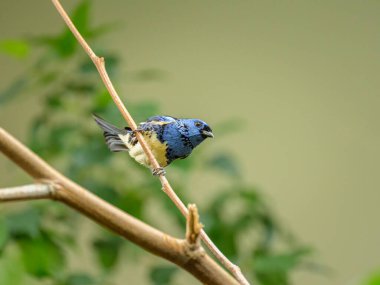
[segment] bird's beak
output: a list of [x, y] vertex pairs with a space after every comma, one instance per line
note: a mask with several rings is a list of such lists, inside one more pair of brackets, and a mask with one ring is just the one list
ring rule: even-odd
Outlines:
[[212, 132], [210, 131], [203, 130], [201, 131], [202, 135], [206, 136], [204, 137], [214, 138], [214, 136]]

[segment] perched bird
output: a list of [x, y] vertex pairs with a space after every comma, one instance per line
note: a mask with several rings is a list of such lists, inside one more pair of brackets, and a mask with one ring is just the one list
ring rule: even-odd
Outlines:
[[124, 151], [128, 151], [131, 157], [144, 166], [151, 167], [150, 163], [136, 137], [136, 132], [140, 132], [143, 136], [161, 167], [160, 169], [153, 169], [153, 174], [158, 176], [166, 172], [162, 169], [177, 159], [183, 159], [190, 155], [193, 149], [207, 138], [213, 138], [212, 129], [204, 122], [198, 119], [180, 119], [168, 116], [155, 116], [148, 118], [146, 122], [140, 123], [136, 131], [133, 131], [128, 127], [120, 129], [107, 122], [98, 116], [93, 115], [96, 122], [104, 132], [106, 143], [111, 151], [115, 152]]

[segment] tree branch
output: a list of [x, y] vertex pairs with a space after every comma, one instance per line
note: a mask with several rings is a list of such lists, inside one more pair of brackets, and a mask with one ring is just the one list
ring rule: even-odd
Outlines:
[[64, 203], [82, 213], [99, 224], [107, 228], [152, 253], [168, 260], [178, 265], [190, 273], [202, 282], [211, 285], [220, 285], [227, 284], [236, 285], [239, 283], [235, 280], [204, 252], [202, 248], [198, 248], [195, 255], [195, 249], [190, 247], [187, 241], [174, 238], [140, 221], [96, 196], [61, 174], [0, 127], [0, 150], [11, 160], [37, 180], [46, 181], [46, 184], [37, 184], [11, 188], [0, 189], [0, 201], [29, 200], [47, 198], [53, 199]]
[[[105, 67], [105, 61], [103, 57], [98, 57], [91, 48], [79, 32], [58, 0], [51, 0], [66, 24], [95, 65], [99, 73], [101, 78], [114, 102], [131, 129], [136, 130], [137, 126], [135, 122], [118, 95], [109, 77]], [[203, 241], [216, 258], [230, 271], [241, 284], [245, 285], [249, 285], [249, 283], [242, 273], [239, 267], [231, 262], [217, 247], [208, 236], [202, 228], [200, 235]], [[187, 217], [188, 211], [183, 202], [179, 198], [171, 186], [164, 174], [160, 174], [159, 178], [162, 185], [162, 189], [168, 196], [184, 216]], [[160, 166], [142, 135], [138, 132], [136, 132], [136, 136], [150, 162], [151, 167], [154, 169], [160, 168]]]
[[0, 189], [0, 202], [4, 202], [21, 200], [25, 200], [44, 199], [51, 198], [53, 193], [54, 189], [53, 185], [47, 184], [33, 184], [29, 185], [21, 186], [9, 188], [4, 188]]

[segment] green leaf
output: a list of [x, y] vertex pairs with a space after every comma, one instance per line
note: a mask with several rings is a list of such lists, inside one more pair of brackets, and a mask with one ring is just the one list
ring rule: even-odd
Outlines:
[[98, 72], [95, 66], [91, 60], [88, 60], [87, 56], [82, 63], [78, 66], [78, 71], [81, 73], [96, 73]]
[[58, 285], [91, 285], [96, 284], [96, 282], [93, 277], [85, 273], [74, 273], [69, 276], [61, 283]]
[[[48, 36], [38, 37], [34, 38], [34, 43], [42, 45], [52, 48], [61, 58], [66, 58], [73, 55], [76, 50], [79, 46], [74, 36], [70, 30], [66, 26], [63, 31], [60, 35], [56, 36]], [[88, 39], [89, 29], [89, 19], [90, 1], [84, 0], [77, 6], [71, 14], [71, 18], [73, 22], [76, 26], [79, 31], [84, 37]]]
[[19, 256], [12, 251], [5, 251], [4, 255], [0, 258], [0, 284], [3, 285], [18, 285], [27, 284], [23, 282], [24, 280], [25, 275], [21, 260]]
[[219, 226], [215, 227], [209, 231], [213, 241], [222, 251], [228, 257], [233, 260], [237, 258], [238, 242], [237, 240], [238, 236], [235, 231], [234, 231], [230, 228], [228, 228], [228, 225], [221, 222], [219, 222]]
[[[57, 71], [48, 71], [46, 72], [41, 72], [41, 73], [37, 81], [37, 84], [44, 87], [49, 84], [52, 83], [54, 83], [60, 75]], [[55, 91], [56, 94], [60, 94], [59, 93]]]
[[59, 96], [63, 94], [61, 94], [56, 92], [54, 92], [45, 97], [45, 101], [47, 106], [48, 106], [52, 109], [59, 109], [63, 107], [63, 96]]
[[264, 272], [268, 273], [279, 272], [286, 272], [291, 270], [301, 263], [302, 259], [311, 252], [310, 248], [298, 248], [293, 251], [283, 254], [268, 254], [259, 252], [255, 254], [255, 272]]
[[37, 117], [31, 122], [31, 126], [29, 128], [29, 144], [32, 150], [38, 154], [43, 156], [45, 151], [46, 151], [46, 140], [42, 140], [42, 134], [47, 131], [46, 124], [47, 120], [46, 116], [42, 115]]
[[103, 269], [108, 270], [113, 269], [115, 265], [116, 265], [118, 260], [119, 254], [122, 244], [122, 242], [120, 238], [115, 236], [111, 236], [109, 237], [99, 238], [93, 242], [93, 246], [97, 254], [97, 257], [100, 265], [101, 265]]
[[[79, 45], [77, 41], [71, 31], [67, 28], [65, 28], [63, 33], [57, 38], [52, 41], [53, 46], [61, 57], [66, 57], [71, 56]], [[82, 35], [86, 38], [88, 34], [89, 24], [89, 19], [90, 1], [84, 0], [75, 8], [72, 14], [71, 18], [76, 27]]]
[[257, 273], [256, 274], [256, 279], [259, 281], [258, 284], [269, 285], [280, 285], [278, 284], [285, 285], [291, 285], [290, 281], [289, 280], [289, 276], [288, 272], [283, 272], [267, 273], [263, 273], [259, 272]]
[[34, 208], [30, 208], [15, 214], [13, 214], [7, 217], [6, 222], [7, 226], [12, 237], [16, 238], [23, 237], [29, 237], [34, 238], [40, 234], [40, 214], [38, 210]]
[[0, 52], [16, 58], [24, 58], [28, 56], [29, 55], [30, 47], [28, 42], [21, 40], [2, 40], [4, 41], [0, 41]]
[[62, 251], [60, 247], [49, 238], [46, 234], [43, 234], [38, 237], [32, 239], [26, 238], [20, 239], [18, 243], [21, 249], [23, 263], [27, 272], [36, 277], [40, 278], [50, 276], [54, 276], [58, 274], [64, 269], [65, 259]]
[[116, 203], [117, 207], [127, 212], [131, 215], [137, 218], [143, 218], [144, 206], [146, 199], [144, 193], [142, 193], [141, 189], [130, 189], [127, 193], [124, 189], [124, 192], [120, 198], [116, 201]]
[[90, 6], [91, 2], [87, 0], [84, 0], [76, 7], [72, 13], [72, 14], [71, 18], [76, 27], [80, 32], [81, 34], [85, 34], [88, 32], [89, 26], [89, 16]]
[[95, 88], [93, 82], [87, 82], [83, 80], [77, 81], [72, 80], [68, 82], [67, 82], [64, 87], [66, 91], [71, 91], [76, 94], [79, 95], [83, 95], [87, 93], [93, 94], [92, 93], [94, 92]]
[[140, 102], [142, 103], [134, 104], [130, 104], [131, 114], [132, 112], [135, 116], [135, 121], [138, 122], [142, 122], [146, 120], [149, 117], [159, 114], [159, 111], [158, 104], [154, 102]]
[[365, 281], [360, 284], [364, 285], [380, 285], [380, 270], [377, 271], [372, 273]]
[[9, 231], [5, 220], [3, 219], [5, 218], [0, 218], [0, 253], [1, 255], [2, 251], [6, 244], [8, 240], [9, 236]]
[[[212, 239], [229, 258], [237, 258], [239, 242], [238, 241], [239, 234], [248, 228], [258, 224], [262, 226], [260, 217], [268, 214], [256, 190], [252, 188], [239, 187], [235, 185], [230, 191], [221, 192], [211, 203], [211, 204], [204, 212], [202, 219]], [[235, 205], [233, 212], [229, 211], [230, 207]], [[269, 239], [272, 237], [265, 234], [265, 239]], [[270, 220], [270, 225], [273, 225], [272, 220]]]
[[154, 285], [166, 285], [170, 284], [174, 275], [177, 271], [178, 268], [173, 266], [156, 266], [151, 269], [149, 275], [150, 279]]
[[93, 110], [91, 110], [95, 113], [100, 113], [104, 111], [107, 107], [111, 105], [111, 107], [113, 103], [112, 99], [107, 90], [103, 90], [100, 92], [96, 93], [93, 99]]
[[135, 73], [133, 76], [133, 78], [139, 81], [155, 81], [163, 79], [165, 76], [165, 72], [162, 70], [154, 68], [146, 68], [148, 69], [143, 69], [136, 72]]
[[8, 101], [12, 99], [15, 99], [17, 95], [20, 95], [25, 90], [29, 83], [29, 79], [23, 76], [12, 82], [10, 86], [4, 90], [0, 92], [0, 104], [6, 103]]
[[108, 23], [102, 24], [94, 28], [93, 28], [87, 33], [88, 37], [92, 38], [96, 38], [110, 32], [123, 26], [123, 23], [121, 22], [111, 22], [113, 23]]
[[119, 202], [120, 196], [118, 192], [110, 185], [104, 184], [100, 182], [98, 182], [92, 177], [88, 178], [90, 179], [83, 179], [81, 183], [88, 189], [96, 195], [110, 203], [114, 204], [118, 204]]
[[[74, 170], [82, 169], [91, 165], [98, 165], [100, 161], [105, 162], [111, 158], [109, 151], [101, 139], [91, 139], [86, 142], [81, 146], [72, 150], [73, 159], [72, 162], [72, 167], [77, 168]], [[69, 136], [61, 137], [62, 145], [63, 150], [65, 145], [63, 138], [67, 138]], [[71, 134], [77, 134], [76, 132]]]
[[[45, 148], [43, 151], [50, 155], [54, 155], [62, 152], [65, 150], [67, 151], [70, 145], [71, 140], [66, 139], [72, 135], [77, 134], [78, 130], [77, 126], [76, 125], [68, 124], [60, 124], [51, 128], [48, 134], [48, 137], [44, 139], [43, 143], [45, 144]], [[39, 140], [41, 143], [41, 138]]]

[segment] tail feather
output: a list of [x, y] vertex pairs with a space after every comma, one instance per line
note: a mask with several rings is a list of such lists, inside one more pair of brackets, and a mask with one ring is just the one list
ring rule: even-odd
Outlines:
[[111, 134], [115, 135], [117, 134], [121, 134], [125, 133], [125, 131], [118, 128], [107, 122], [103, 119], [97, 115], [93, 114], [93, 117], [95, 121], [103, 130], [104, 131]]
[[129, 150], [119, 137], [119, 135], [125, 135], [128, 131], [125, 129], [120, 129], [107, 122], [98, 116], [94, 114], [93, 115], [95, 121], [100, 127], [104, 132], [104, 135], [106, 143], [110, 150], [114, 152], [124, 151], [128, 151]]

